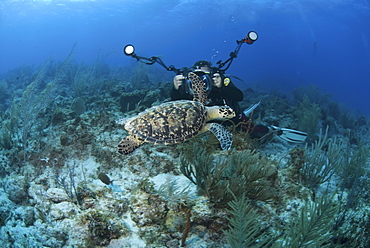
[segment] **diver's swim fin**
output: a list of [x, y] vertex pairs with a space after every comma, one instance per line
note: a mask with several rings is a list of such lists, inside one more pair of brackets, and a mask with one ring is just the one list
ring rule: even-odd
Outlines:
[[289, 142], [296, 143], [304, 143], [307, 137], [307, 133], [291, 129], [286, 128], [282, 128], [275, 126], [272, 125], [270, 126], [277, 135], [279, 137]]
[[252, 105], [247, 109], [243, 111], [244, 115], [247, 116], [257, 107], [259, 106], [260, 102], [257, 103]]
[[[276, 134], [279, 137], [289, 142], [296, 143], [301, 143], [305, 142], [307, 137], [307, 133], [291, 129], [286, 128], [282, 128], [275, 126], [272, 125], [268, 127], [270, 127], [270, 131], [268, 135], [272, 133]], [[259, 106], [260, 102], [257, 103], [252, 105], [247, 109], [243, 111], [244, 115], [247, 116], [256, 108]]]

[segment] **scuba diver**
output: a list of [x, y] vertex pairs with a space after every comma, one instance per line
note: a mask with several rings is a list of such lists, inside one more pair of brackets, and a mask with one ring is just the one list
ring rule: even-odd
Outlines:
[[238, 102], [242, 101], [244, 97], [242, 91], [235, 86], [228, 75], [225, 72], [230, 66], [233, 60], [237, 55], [243, 43], [252, 44], [257, 38], [257, 33], [251, 30], [247, 36], [237, 41], [238, 46], [234, 51], [230, 53], [230, 57], [224, 62], [218, 61], [214, 67], [211, 62], [204, 60], [197, 61], [193, 66], [189, 68], [185, 67], [178, 69], [171, 65], [168, 68], [159, 57], [152, 57], [148, 58], [139, 56], [134, 53], [134, 47], [130, 44], [125, 46], [124, 51], [125, 54], [149, 65], [158, 63], [169, 71], [174, 71], [176, 75], [173, 80], [173, 87], [171, 93], [171, 100], [193, 100], [193, 91], [191, 87], [191, 83], [187, 76], [189, 72], [193, 72], [203, 79], [207, 91], [207, 106], [230, 106], [235, 112], [237, 116], [230, 120], [235, 125], [241, 124], [242, 130], [247, 131], [251, 138], [255, 138], [261, 141], [265, 141], [275, 134], [279, 137], [287, 141], [295, 143], [301, 143], [306, 140], [307, 134], [302, 132], [291, 129], [283, 128], [271, 125], [252, 124], [248, 117], [259, 104], [259, 103], [254, 104], [244, 111], [241, 111]]
[[[227, 76], [226, 78], [223, 73], [213, 70], [216, 68], [213, 68], [211, 62], [203, 60], [197, 62], [192, 66], [190, 71], [195, 73], [202, 78], [206, 85], [207, 95], [208, 101], [206, 105], [226, 105], [232, 107], [236, 113], [240, 113], [238, 102], [243, 100], [243, 95], [242, 91], [235, 86]], [[175, 76], [173, 82], [174, 82], [173, 87], [171, 93], [171, 100], [179, 100], [186, 99], [190, 100], [193, 99], [191, 86], [190, 81], [186, 80], [184, 76], [181, 74]]]
[[[213, 67], [211, 62], [204, 60], [199, 60], [188, 70], [195, 73], [202, 78], [206, 86], [207, 92], [207, 99], [206, 106], [223, 106], [225, 105], [231, 107], [235, 112], [237, 116], [229, 120], [235, 125], [241, 123], [242, 130], [247, 131], [251, 138], [261, 139], [268, 136], [272, 131], [268, 126], [260, 125], [252, 125], [249, 121], [247, 115], [251, 113], [259, 104], [252, 105], [245, 113], [241, 110], [238, 102], [242, 101], [244, 97], [242, 91], [234, 85], [230, 77], [223, 73], [217, 70], [217, 67]], [[173, 83], [173, 87], [171, 93], [171, 100], [189, 100], [193, 99], [193, 95], [190, 82], [181, 74], [174, 76]]]
[[[218, 71], [216, 67], [213, 67], [211, 62], [203, 60], [200, 60], [193, 65], [188, 71], [194, 72], [196, 74], [201, 77], [206, 86], [207, 95], [207, 99], [206, 106], [223, 106], [225, 105], [231, 107], [235, 112], [237, 116], [233, 120], [235, 123], [235, 119], [241, 114], [240, 108], [238, 102], [243, 100], [243, 95], [242, 91], [235, 86], [231, 81], [229, 77], [226, 77], [224, 73]], [[171, 93], [171, 100], [193, 100], [193, 91], [191, 87], [191, 82], [184, 77], [182, 73], [174, 77], [173, 81], [173, 85]]]

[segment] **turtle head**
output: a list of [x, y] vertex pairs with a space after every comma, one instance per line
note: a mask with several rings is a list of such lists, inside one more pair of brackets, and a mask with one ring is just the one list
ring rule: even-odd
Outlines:
[[228, 106], [220, 106], [218, 109], [218, 111], [220, 118], [225, 119], [230, 119], [235, 117], [236, 115], [235, 111], [230, 107]]
[[234, 110], [228, 106], [213, 106], [211, 107], [207, 107], [208, 118], [206, 119], [211, 120], [225, 120], [230, 119], [235, 117], [236, 115]]

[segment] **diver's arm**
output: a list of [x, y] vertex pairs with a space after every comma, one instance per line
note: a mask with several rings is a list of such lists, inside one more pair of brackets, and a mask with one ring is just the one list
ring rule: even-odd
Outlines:
[[174, 87], [172, 87], [171, 95], [171, 99], [172, 101], [177, 100], [191, 100], [194, 98], [190, 94], [186, 92], [185, 87], [182, 85], [177, 88], [179, 89], [177, 89]]
[[177, 90], [174, 88], [172, 88], [171, 95], [171, 99], [172, 101], [177, 100], [191, 100], [194, 98], [191, 95], [186, 92], [183, 86], [180, 86], [178, 90]]
[[175, 87], [173, 87], [171, 93], [171, 99], [172, 101], [177, 100], [181, 100], [182, 98], [180, 90], [176, 90]]
[[183, 75], [179, 74], [180, 75], [176, 75], [173, 79], [173, 85], [171, 93], [171, 100], [176, 100], [189, 99], [189, 97], [185, 90], [184, 85], [183, 86], [185, 78]]

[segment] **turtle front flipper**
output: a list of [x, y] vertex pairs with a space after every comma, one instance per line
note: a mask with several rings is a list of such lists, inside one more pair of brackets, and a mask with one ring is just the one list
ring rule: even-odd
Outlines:
[[118, 152], [122, 154], [127, 154], [131, 153], [140, 146], [144, 143], [144, 141], [139, 139], [136, 136], [130, 135], [121, 140], [121, 141], [118, 145]]
[[203, 130], [204, 129], [211, 131], [216, 137], [219, 140], [222, 150], [228, 150], [231, 148], [232, 142], [232, 133], [227, 130], [223, 125], [216, 123], [208, 123], [204, 126]]
[[190, 80], [192, 85], [193, 93], [193, 101], [196, 101], [202, 103], [204, 106], [207, 100], [207, 95], [206, 86], [202, 79], [199, 76], [192, 72], [191, 71], [188, 75], [188, 77]]

